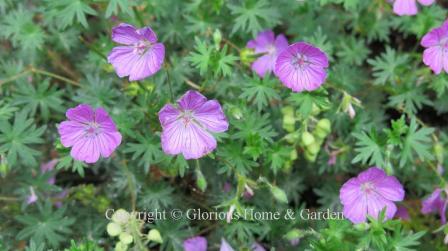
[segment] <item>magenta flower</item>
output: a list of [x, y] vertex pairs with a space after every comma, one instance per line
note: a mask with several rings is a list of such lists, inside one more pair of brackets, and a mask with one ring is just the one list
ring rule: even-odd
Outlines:
[[120, 133], [118, 132], [114, 123], [106, 111], [102, 108], [98, 108], [94, 110], [89, 105], [81, 104], [74, 108], [68, 109], [66, 113], [68, 120], [61, 123], [58, 128], [59, 133], [61, 137], [61, 142], [64, 147], [72, 147], [71, 151], [71, 155], [74, 159], [88, 163], [95, 163], [99, 158], [101, 156], [105, 158], [109, 157], [120, 144], [122, 137]]
[[34, 190], [33, 187], [29, 186], [30, 194], [31, 195], [27, 196], [27, 200], [26, 201], [27, 205], [33, 204], [34, 203], [38, 200], [38, 196], [36, 195]]
[[197, 236], [188, 239], [183, 242], [184, 251], [206, 251], [207, 249], [207, 239], [201, 236]]
[[394, 217], [397, 208], [393, 201], [403, 201], [405, 192], [399, 181], [395, 177], [386, 175], [384, 171], [376, 167], [372, 167], [362, 172], [358, 176], [350, 179], [343, 185], [340, 191], [340, 199], [343, 206], [343, 210], [344, 216], [354, 223], [361, 223], [366, 221], [368, 215], [376, 219], [381, 211], [386, 208], [385, 219], [390, 219]]
[[394, 217], [397, 218], [401, 219], [406, 221], [410, 219], [409, 213], [407, 208], [404, 206], [399, 206], [398, 205], [397, 210]]
[[424, 64], [428, 66], [432, 69], [435, 74], [440, 74], [443, 68], [448, 74], [448, 20], [443, 25], [439, 27], [432, 30], [423, 37], [421, 41], [421, 45], [426, 48], [423, 55], [423, 60]]
[[326, 79], [327, 74], [325, 68], [327, 68], [329, 64], [326, 54], [319, 49], [305, 42], [299, 42], [291, 45], [280, 53], [277, 58], [274, 72], [284, 85], [296, 92], [300, 92], [304, 90], [311, 91], [320, 87]]
[[[42, 173], [49, 172], [53, 170], [56, 165], [58, 161], [58, 159], [54, 159], [46, 163], [41, 164], [40, 168], [41, 172]], [[49, 178], [47, 182], [49, 184], [55, 184], [55, 176], [53, 176]]]
[[118, 76], [123, 77], [129, 76], [129, 81], [134, 81], [143, 79], [152, 75], [159, 71], [164, 61], [165, 53], [165, 49], [163, 43], [157, 43], [157, 37], [150, 27], [146, 27], [138, 29], [131, 25], [123, 23], [112, 29], [112, 40], [117, 43], [123, 44], [123, 46], [114, 47], [108, 56], [108, 62], [112, 64]]
[[223, 238], [222, 237], [221, 242], [220, 251], [234, 251], [234, 250], [227, 241]]
[[282, 34], [278, 35], [275, 39], [275, 35], [272, 31], [268, 30], [266, 31], [260, 32], [254, 40], [250, 40], [247, 44], [248, 48], [254, 49], [255, 53], [260, 54], [264, 54], [252, 63], [251, 67], [253, 71], [257, 73], [262, 78], [273, 71], [278, 54], [284, 49], [288, 47], [288, 43], [286, 37]]
[[422, 207], [421, 211], [423, 214], [427, 214], [435, 212], [439, 213], [441, 219], [441, 223], [444, 224], [446, 223], [446, 212], [448, 201], [448, 199], [443, 199], [442, 195], [442, 191], [439, 187], [433, 191], [433, 192], [429, 197], [422, 201]]
[[185, 159], [197, 159], [213, 151], [217, 147], [217, 142], [210, 132], [223, 132], [228, 130], [228, 121], [218, 101], [214, 100], [209, 100], [197, 91], [188, 91], [178, 100], [177, 105], [167, 104], [159, 111], [159, 119], [163, 129], [161, 137], [161, 141], [163, 150], [166, 154], [174, 155], [182, 153]]
[[421, 4], [425, 6], [429, 6], [435, 2], [435, 0], [395, 0], [393, 4], [393, 12], [400, 16], [406, 15], [410, 16], [415, 15], [418, 13], [417, 1]]

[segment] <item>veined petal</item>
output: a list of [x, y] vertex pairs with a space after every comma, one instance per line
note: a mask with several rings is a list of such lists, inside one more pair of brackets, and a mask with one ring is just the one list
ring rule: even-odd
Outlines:
[[64, 121], [59, 125], [58, 130], [59, 133], [61, 137], [60, 140], [61, 140], [61, 144], [65, 147], [70, 147], [74, 145], [80, 138], [84, 137], [85, 133], [84, 131], [85, 129], [85, 125], [81, 124], [80, 122], [72, 121]]
[[71, 150], [71, 156], [75, 159], [80, 161], [84, 161], [87, 163], [94, 163], [99, 160], [100, 154], [100, 150], [94, 137], [84, 137], [80, 139], [73, 145], [73, 146]]
[[346, 205], [354, 203], [359, 200], [360, 197], [363, 196], [363, 192], [362, 192], [360, 187], [361, 185], [358, 180], [358, 178], [354, 177], [356, 178], [352, 178], [345, 183], [344, 184], [341, 188], [340, 191], [340, 198], [342, 205]]
[[112, 29], [112, 39], [114, 42], [126, 45], [130, 45], [136, 43], [143, 38], [142, 37], [142, 36], [138, 34], [136, 28], [130, 24], [122, 23]]
[[137, 28], [136, 33], [140, 35], [143, 38], [147, 40], [153, 44], [157, 42], [157, 36], [154, 32], [150, 27], [143, 27], [145, 28], [138, 29]]
[[418, 0], [419, 3], [423, 5], [428, 6], [434, 3], [436, 1], [434, 0]]
[[432, 69], [435, 74], [440, 74], [444, 66], [444, 61], [447, 60], [443, 58], [444, 54], [443, 52], [443, 48], [439, 47], [440, 46], [436, 46], [425, 49], [423, 55], [423, 60], [424, 64], [428, 66]]
[[185, 159], [197, 159], [213, 151], [216, 147], [216, 141], [211, 134], [204, 130], [194, 123], [188, 123], [185, 127], [185, 124], [179, 120], [175, 122], [170, 124], [164, 128], [162, 133], [161, 138], [162, 147], [165, 153], [173, 155], [181, 153], [184, 155]]
[[166, 104], [158, 113], [160, 122], [163, 128], [164, 127], [165, 127], [177, 120], [179, 118], [180, 112], [177, 108], [170, 104]]
[[345, 205], [344, 204], [343, 212], [344, 216], [354, 223], [356, 224], [365, 222], [367, 218], [366, 216], [367, 214], [367, 203], [366, 198], [365, 196], [361, 196], [360, 198], [353, 203]]
[[249, 48], [254, 49], [255, 53], [260, 53], [267, 52], [269, 46], [273, 46], [275, 41], [275, 34], [270, 30], [265, 30], [267, 31], [260, 32], [254, 40], [250, 40], [247, 44], [247, 48]]
[[417, 5], [416, 0], [395, 0], [394, 4], [393, 5], [393, 12], [400, 16], [405, 15], [415, 15], [418, 13], [418, 9]]
[[265, 75], [271, 73], [275, 65], [275, 57], [274, 57], [271, 55], [263, 55], [255, 60], [252, 64], [251, 66], [252, 70], [256, 72], [261, 78], [265, 77]]
[[216, 100], [211, 100], [206, 102], [201, 106], [197, 108], [194, 112], [194, 119], [197, 121], [208, 130], [214, 132], [223, 132], [228, 130], [229, 125], [221, 106]]
[[207, 100], [207, 98], [197, 91], [189, 90], [178, 100], [178, 106], [184, 110], [195, 110], [204, 104]]
[[385, 208], [386, 208], [385, 217], [385, 219], [392, 219], [395, 214], [397, 209], [395, 204], [392, 202], [384, 198], [380, 195], [374, 192], [367, 195], [367, 209], [368, 215], [369, 215], [376, 219], [378, 218], [380, 212]]
[[375, 191], [385, 198], [386, 199], [392, 201], [401, 201], [404, 199], [405, 193], [403, 187], [400, 183], [395, 177], [391, 176], [387, 176], [380, 180], [375, 181], [374, 183], [375, 187]]
[[140, 57], [139, 55], [135, 54], [134, 49], [133, 47], [129, 46], [116, 46], [118, 47], [114, 47], [108, 56], [108, 62], [112, 64], [117, 74], [120, 78], [130, 75], [131, 71]]
[[81, 104], [73, 108], [68, 109], [66, 113], [66, 117], [70, 120], [75, 121], [82, 123], [86, 123], [90, 122], [94, 120], [94, 111], [90, 105], [85, 104]]

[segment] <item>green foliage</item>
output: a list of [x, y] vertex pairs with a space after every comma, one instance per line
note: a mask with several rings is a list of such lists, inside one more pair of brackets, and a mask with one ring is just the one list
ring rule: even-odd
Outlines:
[[47, 202], [44, 206], [39, 206], [39, 214], [35, 216], [33, 215], [21, 215], [16, 217], [17, 222], [18, 221], [25, 226], [17, 235], [17, 239], [33, 238], [36, 242], [41, 243], [47, 243], [53, 247], [57, 247], [60, 243], [60, 242], [64, 240], [64, 236], [69, 234], [72, 232], [70, 226], [75, 222], [75, 218], [70, 218], [64, 215], [66, 209], [62, 208], [53, 212], [51, 204]]
[[88, 27], [86, 15], [95, 15], [98, 13], [88, 4], [92, 0], [61, 0], [59, 1], [45, 0], [48, 6], [49, 12], [48, 10], [49, 18], [56, 18], [56, 24], [62, 29], [64, 29], [76, 22], [81, 23], [84, 27]]
[[398, 54], [394, 50], [389, 47], [387, 47], [385, 52], [381, 54], [382, 55], [373, 59], [368, 59], [367, 61], [372, 67], [373, 71], [373, 75], [375, 79], [374, 83], [383, 85], [386, 84], [394, 84], [396, 85], [399, 81], [402, 74], [406, 68], [409, 61], [408, 55]]
[[16, 113], [12, 124], [7, 120], [0, 120], [0, 153], [5, 154], [9, 164], [13, 166], [20, 162], [26, 165], [37, 166], [36, 156], [37, 158], [41, 153], [31, 147], [35, 144], [39, 144], [44, 142], [41, 137], [43, 134], [46, 128], [45, 126], [37, 127], [33, 119], [27, 118], [27, 114], [24, 110]]
[[272, 79], [268, 77], [261, 79], [257, 77], [252, 78], [247, 78], [245, 81], [248, 85], [243, 87], [243, 91], [240, 96], [241, 98], [245, 99], [250, 102], [251, 100], [257, 107], [258, 111], [260, 111], [269, 104], [270, 101], [281, 98], [280, 97], [275, 89], [275, 83]]
[[261, 31], [266, 28], [270, 27], [278, 23], [279, 14], [277, 10], [274, 6], [270, 5], [268, 1], [264, 0], [248, 0], [246, 1], [242, 1], [242, 4], [240, 5], [229, 4], [228, 7], [231, 11], [232, 15], [236, 16], [235, 20], [235, 25], [233, 26], [232, 33], [239, 31], [250, 33], [255, 36], [257, 32]]

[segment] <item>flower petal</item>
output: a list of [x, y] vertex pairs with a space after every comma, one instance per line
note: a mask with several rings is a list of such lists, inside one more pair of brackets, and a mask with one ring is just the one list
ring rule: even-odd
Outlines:
[[130, 46], [117, 46], [112, 49], [108, 56], [108, 62], [111, 63], [115, 70], [117, 74], [120, 78], [130, 75], [131, 71], [137, 62], [139, 58], [139, 56], [134, 52], [134, 48]]
[[188, 90], [178, 101], [178, 106], [184, 110], [195, 110], [199, 107], [203, 105], [207, 100], [207, 98], [200, 93], [196, 91], [192, 90]]
[[428, 6], [434, 3], [436, 1], [434, 0], [418, 0], [419, 3], [425, 6]]
[[74, 145], [80, 138], [84, 137], [85, 133], [85, 125], [84, 125], [79, 122], [73, 121], [64, 121], [59, 125], [58, 130], [58, 131], [60, 135], [61, 144], [65, 147], [70, 147]]
[[428, 66], [432, 69], [435, 74], [440, 74], [444, 66], [444, 62], [448, 59], [444, 59], [444, 49], [438, 46], [436, 46], [425, 49], [423, 55], [423, 60], [424, 64]]
[[271, 73], [275, 65], [275, 63], [276, 57], [272, 55], [266, 54], [268, 55], [264, 55], [258, 58], [252, 63], [251, 68], [252, 70], [258, 74], [261, 78], [265, 77], [265, 75]]
[[137, 59], [135, 60], [129, 73], [129, 81], [135, 81], [140, 80], [153, 75], [160, 70], [164, 61], [165, 53], [165, 49], [163, 44], [158, 43], [151, 46], [146, 53], [142, 56], [136, 55]]
[[94, 163], [99, 160], [100, 154], [100, 150], [98, 146], [94, 137], [84, 137], [80, 139], [79, 139], [73, 146], [71, 150], [71, 156], [75, 159], [80, 161], [84, 161], [87, 163]]
[[340, 199], [342, 204], [344, 205], [348, 205], [356, 202], [363, 194], [360, 188], [361, 184], [359, 182], [357, 177], [349, 179], [346, 183], [344, 183], [340, 190]]
[[194, 123], [190, 123], [185, 126], [185, 124], [179, 120], [174, 121], [176, 122], [170, 124], [164, 128], [162, 133], [161, 138], [162, 147], [165, 153], [173, 155], [181, 153], [184, 155], [185, 159], [197, 159], [213, 151], [216, 147], [216, 141], [212, 135]]
[[400, 201], [404, 200], [405, 192], [402, 185], [401, 184], [395, 177], [391, 176], [387, 176], [382, 179], [377, 181], [374, 183], [376, 192], [386, 199], [392, 201]]
[[150, 27], [146, 27], [136, 30], [136, 33], [140, 35], [143, 38], [147, 40], [153, 44], [157, 42], [157, 36], [154, 32]]
[[367, 209], [368, 215], [369, 215], [376, 219], [378, 218], [380, 212], [385, 208], [386, 208], [385, 217], [385, 219], [392, 219], [395, 214], [397, 209], [395, 204], [392, 202], [384, 198], [380, 195], [376, 193], [371, 193], [367, 195], [368, 204], [367, 202]]
[[214, 100], [211, 100], [206, 102], [201, 106], [197, 108], [194, 112], [194, 119], [200, 123], [202, 127], [203, 126], [210, 131], [215, 132], [223, 132], [228, 130], [229, 124], [225, 115], [218, 101]]
[[419, 12], [418, 11], [416, 0], [395, 0], [394, 4], [393, 5], [393, 12], [400, 16], [405, 15], [415, 15]]
[[367, 211], [367, 204], [366, 197], [364, 196], [360, 196], [359, 199], [350, 204], [344, 205], [343, 212], [344, 216], [354, 223], [356, 224], [365, 222], [367, 218], [366, 219]]
[[184, 251], [206, 251], [207, 249], [207, 239], [201, 236], [197, 236], [188, 239], [183, 242]]
[[90, 105], [85, 104], [81, 104], [73, 108], [68, 109], [66, 113], [66, 117], [70, 120], [75, 121], [82, 123], [86, 123], [91, 122], [94, 120], [94, 111]]
[[249, 48], [254, 49], [255, 53], [260, 53], [267, 52], [268, 48], [268, 47], [273, 45], [275, 41], [275, 35], [271, 30], [267, 30], [259, 33], [255, 39], [248, 42], [246, 47]]
[[138, 42], [138, 41], [142, 39], [142, 36], [138, 34], [136, 28], [130, 24], [122, 23], [112, 29], [112, 39], [114, 42], [126, 45], [130, 45]]
[[172, 105], [171, 104], [167, 104], [158, 112], [160, 122], [163, 128], [174, 122], [179, 118], [180, 112], [179, 110]]

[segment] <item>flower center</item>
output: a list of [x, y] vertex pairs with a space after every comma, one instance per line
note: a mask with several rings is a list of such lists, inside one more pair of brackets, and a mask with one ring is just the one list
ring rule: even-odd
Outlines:
[[91, 122], [89, 123], [88, 123], [85, 129], [86, 136], [94, 136], [98, 135], [101, 131], [100, 125], [95, 122]]
[[366, 193], [370, 193], [374, 192], [375, 188], [374, 184], [370, 182], [366, 182], [361, 185], [361, 190]]
[[145, 40], [141, 40], [139, 41], [133, 45], [134, 49], [134, 53], [139, 55], [143, 55], [152, 45], [149, 41]]
[[194, 118], [193, 116], [193, 112], [189, 110], [185, 110], [182, 114], [181, 116], [181, 120], [183, 123], [186, 128], [191, 122], [192, 122]]
[[292, 65], [296, 68], [301, 68], [309, 64], [308, 59], [302, 54], [297, 54], [292, 60]]
[[274, 45], [270, 44], [272, 45], [268, 45], [267, 49], [267, 53], [272, 55], [273, 54], [277, 53], [276, 52], [276, 49]]

